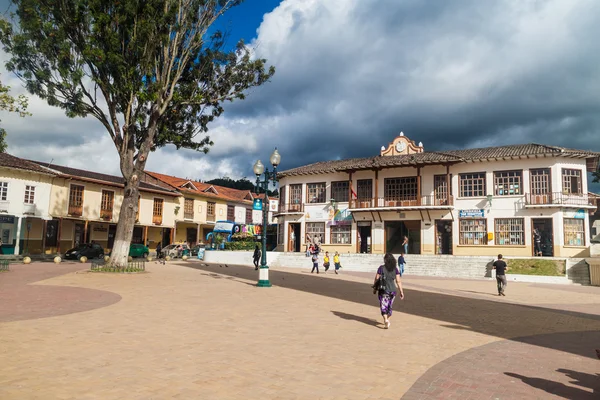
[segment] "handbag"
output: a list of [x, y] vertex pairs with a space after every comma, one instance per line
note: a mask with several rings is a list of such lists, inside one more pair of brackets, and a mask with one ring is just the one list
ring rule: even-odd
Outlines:
[[383, 292], [385, 292], [386, 285], [384, 284], [386, 283], [384, 274], [385, 272], [385, 268], [382, 268], [382, 272], [377, 282], [375, 283], [374, 288], [374, 292], [376, 292], [380, 294]]

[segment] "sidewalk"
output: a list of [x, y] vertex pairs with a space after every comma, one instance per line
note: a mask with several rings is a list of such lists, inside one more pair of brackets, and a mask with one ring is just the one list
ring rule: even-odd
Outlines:
[[[178, 262], [165, 265], [147, 263], [149, 273], [134, 275], [79, 273], [68, 270], [49, 276], [50, 263], [14, 267], [12, 272], [0, 274], [0, 283], [14, 278], [12, 274], [30, 274], [19, 285], [40, 288], [60, 286], [81, 290], [81, 298], [64, 296], [65, 289], [49, 294], [53, 307], [65, 311], [58, 316], [28, 314], [26, 309], [12, 312], [22, 317], [0, 323], [3, 340], [0, 356], [6, 362], [0, 381], [0, 398], [8, 399], [362, 399], [496, 398], [500, 399], [557, 398], [542, 388], [555, 387], [570, 395], [590, 396], [600, 361], [594, 358], [600, 331], [598, 290], [590, 293], [521, 284], [509, 284], [506, 298], [493, 297], [493, 282], [405, 278], [407, 300], [395, 304], [391, 330], [382, 329], [376, 298], [368, 288], [373, 277], [344, 274], [312, 275], [306, 271], [279, 269], [271, 272], [272, 288], [256, 288], [257, 273], [253, 268]], [[109, 304], [98, 302], [108, 292], [121, 299]], [[595, 313], [568, 309], [574, 307], [594, 307]], [[73, 303], [89, 305], [86, 309], [72, 308]], [[30, 299], [26, 288], [15, 291]], [[575, 376], [582, 385], [571, 383]], [[78, 271], [85, 266], [74, 264]], [[17, 294], [5, 303], [19, 298]]]

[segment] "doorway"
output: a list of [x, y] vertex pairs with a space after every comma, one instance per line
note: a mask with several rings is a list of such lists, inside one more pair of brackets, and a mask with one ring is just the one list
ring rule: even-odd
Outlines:
[[107, 245], [108, 249], [112, 249], [114, 245], [114, 242], [116, 234], [117, 226], [115, 225], [110, 225], [108, 229], [108, 241]]
[[171, 241], [171, 228], [164, 228], [162, 234], [162, 247], [169, 245]]
[[367, 253], [371, 253], [371, 243], [372, 239], [371, 236], [372, 232], [371, 227], [371, 222], [359, 222], [357, 229], [357, 234], [358, 252], [363, 254]]
[[447, 255], [452, 255], [452, 220], [436, 220], [435, 223], [436, 232], [435, 230], [436, 246], [436, 254]]
[[300, 246], [301, 246], [301, 223], [289, 223], [288, 232], [288, 252], [300, 252], [301, 250]]
[[133, 231], [131, 243], [136, 244], [143, 244], [143, 227], [139, 226], [134, 226]]
[[192, 247], [196, 245], [198, 239], [197, 236], [197, 232], [198, 234], [197, 228], [193, 228], [190, 227], [186, 228], [186, 239], [189, 246]]
[[553, 245], [553, 222], [552, 218], [536, 218], [532, 220], [532, 255], [536, 256], [535, 251], [535, 239], [533, 233], [537, 227], [540, 234], [540, 244], [542, 255], [543, 256], [551, 257], [554, 256]]
[[85, 227], [84, 224], [75, 224], [74, 229], [74, 247], [76, 247], [80, 244], [84, 244], [85, 239], [84, 236]]
[[405, 221], [387, 221], [384, 223], [385, 243], [385, 252], [396, 254], [403, 252], [403, 247], [402, 245], [404, 236], [408, 236], [408, 254], [420, 254], [421, 250], [421, 239], [420, 220], [407, 220]]

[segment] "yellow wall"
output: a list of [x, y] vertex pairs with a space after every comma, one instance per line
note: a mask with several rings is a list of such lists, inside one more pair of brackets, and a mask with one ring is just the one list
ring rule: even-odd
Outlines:
[[455, 246], [453, 248], [453, 255], [470, 256], [490, 256], [495, 257], [499, 254], [503, 254], [505, 256], [524, 256], [528, 257], [532, 256], [532, 252], [533, 250], [531, 246], [494, 246], [490, 245], [482, 246]]
[[555, 257], [590, 257], [590, 249], [585, 247], [563, 246], [554, 246]]

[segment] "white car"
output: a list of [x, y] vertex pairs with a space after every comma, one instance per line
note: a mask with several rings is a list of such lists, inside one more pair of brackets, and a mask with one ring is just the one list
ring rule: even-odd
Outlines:
[[[164, 256], [168, 256], [172, 258], [177, 258], [182, 256], [184, 251], [187, 250], [187, 254], [189, 255], [189, 249], [188, 245], [184, 244], [173, 244], [166, 246], [162, 249], [162, 253]], [[182, 248], [180, 251], [178, 248], [180, 245]]]

